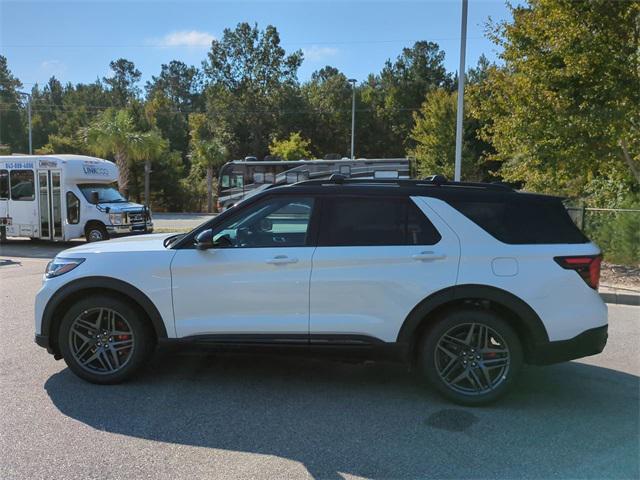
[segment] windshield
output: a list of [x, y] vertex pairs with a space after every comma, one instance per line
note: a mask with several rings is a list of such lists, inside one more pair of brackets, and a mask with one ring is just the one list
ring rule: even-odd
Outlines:
[[127, 201], [117, 189], [115, 184], [79, 184], [78, 186], [87, 201], [91, 203], [91, 196], [93, 191], [98, 192], [98, 203], [121, 203]]

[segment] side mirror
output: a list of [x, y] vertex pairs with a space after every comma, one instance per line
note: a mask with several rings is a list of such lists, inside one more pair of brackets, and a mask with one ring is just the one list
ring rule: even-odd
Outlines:
[[214, 246], [213, 239], [213, 233], [212, 229], [208, 229], [199, 233], [195, 238], [196, 248], [199, 250], [206, 250]]
[[99, 193], [96, 191], [91, 191], [90, 198], [90, 203], [97, 205], [99, 202]]

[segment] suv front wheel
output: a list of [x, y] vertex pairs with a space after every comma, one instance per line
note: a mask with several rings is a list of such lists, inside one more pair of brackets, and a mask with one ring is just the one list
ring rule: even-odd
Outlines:
[[470, 406], [481, 405], [494, 401], [504, 394], [512, 385], [522, 365], [523, 357], [521, 344], [515, 331], [501, 318], [489, 311], [463, 308], [448, 312], [422, 339], [419, 354], [419, 365], [429, 382], [440, 394], [457, 403]]
[[73, 305], [63, 318], [60, 326], [58, 339], [62, 355], [69, 368], [80, 377], [92, 383], [103, 384], [112, 384], [121, 382], [129, 378], [142, 366], [152, 353], [155, 344], [152, 330], [139, 311], [127, 302], [116, 296], [104, 295], [92, 295], [81, 300]]

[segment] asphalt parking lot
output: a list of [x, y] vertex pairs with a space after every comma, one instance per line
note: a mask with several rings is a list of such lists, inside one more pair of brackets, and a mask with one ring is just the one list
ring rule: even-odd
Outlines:
[[0, 246], [0, 479], [143, 478], [298, 478], [335, 479], [378, 478], [640, 478], [640, 307], [610, 306], [610, 340], [604, 354], [552, 367], [527, 367], [512, 395], [494, 406], [475, 409], [463, 408], [444, 402], [420, 382], [416, 374], [394, 364], [345, 364], [318, 360], [183, 352], [157, 354], [148, 368], [133, 382], [108, 388], [85, 383], [33, 342], [33, 302], [46, 263], [61, 247], [26, 241]]

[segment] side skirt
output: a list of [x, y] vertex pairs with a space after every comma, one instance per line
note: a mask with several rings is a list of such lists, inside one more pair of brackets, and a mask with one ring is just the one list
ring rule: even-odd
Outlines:
[[159, 343], [160, 347], [179, 348], [197, 348], [220, 352], [266, 353], [281, 355], [303, 355], [315, 357], [323, 357], [353, 359], [378, 359], [404, 362], [408, 358], [406, 344], [384, 342], [378, 338], [360, 335], [322, 334], [315, 335], [297, 334], [211, 334], [193, 336], [176, 339], [160, 339]]

